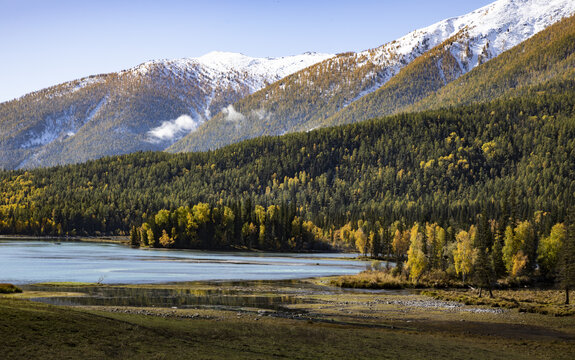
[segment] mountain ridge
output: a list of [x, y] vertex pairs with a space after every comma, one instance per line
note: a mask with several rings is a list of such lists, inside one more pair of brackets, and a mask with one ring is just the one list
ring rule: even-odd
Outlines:
[[[573, 77], [575, 62], [575, 15], [560, 21], [488, 62], [463, 74], [451, 74], [453, 81], [445, 81], [444, 60], [455, 62], [448, 49], [435, 49], [417, 59], [389, 82], [375, 92], [366, 96], [325, 121], [331, 124], [342, 124], [400, 112], [415, 112], [438, 108], [491, 100], [508, 94], [528, 85], [536, 85], [549, 80], [567, 80]], [[460, 70], [456, 65], [450, 69]]]
[[0, 120], [3, 126], [0, 132], [0, 168], [15, 168], [54, 165], [77, 162], [104, 156], [143, 150], [161, 150], [226, 106], [292, 72], [332, 56], [328, 54], [309, 53], [282, 58], [253, 58], [239, 54], [219, 52], [213, 52], [197, 58], [149, 61], [128, 69], [114, 73], [95, 75], [64, 83], [28, 94], [14, 100], [0, 104]]
[[[229, 143], [263, 135], [279, 135], [289, 132], [306, 131], [324, 126], [335, 125], [340, 122], [331, 122], [330, 118], [347, 107], [375, 92], [399, 75], [403, 69], [437, 46], [444, 44], [445, 58], [453, 63], [446, 70], [453, 80], [525, 40], [568, 15], [575, 13], [575, 3], [565, 0], [544, 1], [540, 0], [500, 0], [467, 14], [444, 20], [374, 49], [356, 53], [342, 54], [287, 77], [281, 81], [246, 97], [234, 104], [234, 108], [241, 116], [242, 123], [227, 121], [226, 113], [220, 113], [170, 147], [168, 151], [176, 152], [214, 149]], [[362, 117], [358, 120], [386, 114], [382, 112]]]

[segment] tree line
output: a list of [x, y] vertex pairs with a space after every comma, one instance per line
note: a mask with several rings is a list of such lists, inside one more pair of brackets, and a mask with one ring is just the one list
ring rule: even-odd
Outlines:
[[139, 227], [132, 227], [130, 234], [131, 246], [142, 246], [172, 248], [217, 249], [254, 249], [278, 251], [306, 251], [331, 249], [332, 245], [328, 242], [322, 229], [316, 226], [310, 220], [305, 220], [299, 216], [297, 208], [292, 204], [271, 205], [266, 208], [260, 205], [253, 205], [249, 199], [245, 201], [214, 205], [199, 203], [190, 207], [180, 207], [172, 211], [163, 209], [151, 216]]

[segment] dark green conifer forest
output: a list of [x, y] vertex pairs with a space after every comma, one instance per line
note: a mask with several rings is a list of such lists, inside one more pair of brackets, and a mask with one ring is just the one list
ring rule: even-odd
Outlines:
[[[174, 211], [181, 207], [192, 208], [201, 203], [209, 204], [211, 214], [218, 214], [228, 208], [245, 223], [234, 225], [234, 239], [246, 223], [256, 224], [255, 206], [262, 206], [268, 214], [270, 206], [277, 206], [284, 217], [283, 226], [294, 221], [309, 221], [328, 235], [350, 222], [354, 224], [359, 220], [388, 226], [396, 221], [406, 224], [417, 222], [434, 222], [443, 226], [465, 227], [475, 223], [477, 214], [483, 211], [489, 219], [531, 220], [539, 210], [546, 214], [543, 229], [548, 232], [553, 224], [564, 220], [566, 208], [575, 188], [574, 163], [574, 140], [575, 82], [565, 81], [535, 87], [522, 97], [497, 100], [487, 103], [412, 114], [403, 114], [359, 123], [278, 137], [264, 137], [243, 142], [210, 152], [179, 154], [147, 152], [107, 158], [76, 165], [21, 171], [0, 172], [2, 197], [0, 228], [1, 233], [67, 235], [128, 234], [130, 227], [152, 222], [160, 210]], [[251, 204], [245, 213], [238, 210]], [[279, 249], [286, 246], [269, 245]], [[225, 246], [225, 241], [215, 247]]]

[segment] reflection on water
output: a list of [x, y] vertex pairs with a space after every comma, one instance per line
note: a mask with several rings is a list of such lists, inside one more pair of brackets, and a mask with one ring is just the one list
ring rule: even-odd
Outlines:
[[117, 286], [63, 286], [29, 285], [21, 286], [25, 291], [41, 291], [71, 293], [82, 293], [86, 296], [60, 297], [41, 297], [30, 300], [56, 305], [75, 306], [115, 306], [171, 308], [175, 307], [183, 309], [187, 308], [212, 307], [237, 310], [251, 308], [272, 310], [285, 312], [302, 311], [288, 308], [290, 304], [315, 303], [315, 295], [330, 295], [346, 293], [384, 293], [405, 295], [413, 292], [409, 290], [380, 290], [346, 289], [315, 284], [311, 282], [295, 280], [285, 280], [283, 281], [253, 281], [231, 282], [197, 282], [159, 285], [147, 285], [135, 287]]
[[256, 286], [247, 287], [241, 286], [233, 287], [221, 286], [214, 288], [195, 289], [191, 288], [166, 289], [158, 288], [131, 288], [127, 287], [87, 286], [54, 287], [34, 285], [24, 286], [24, 290], [84, 293], [87, 296], [63, 297], [54, 297], [36, 298], [31, 300], [55, 305], [78, 306], [82, 305], [109, 306], [156, 307], [175, 307], [182, 308], [204, 306], [213, 306], [243, 308], [241, 307], [270, 309], [277, 310], [286, 310], [285, 306], [291, 304], [299, 304], [305, 301], [301, 298], [296, 296], [299, 292], [296, 287], [294, 292], [289, 291], [281, 291], [274, 293], [268, 292], [268, 287], [259, 288], [257, 284], [251, 284]]

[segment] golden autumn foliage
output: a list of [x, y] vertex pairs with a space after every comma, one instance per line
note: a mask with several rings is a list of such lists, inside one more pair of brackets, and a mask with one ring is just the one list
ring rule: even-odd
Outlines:
[[454, 262], [456, 273], [461, 275], [464, 281], [467, 275], [470, 274], [473, 268], [473, 264], [475, 248], [473, 247], [474, 239], [476, 235], [476, 230], [474, 226], [472, 226], [469, 231], [461, 230], [456, 236], [456, 247], [453, 254]]

